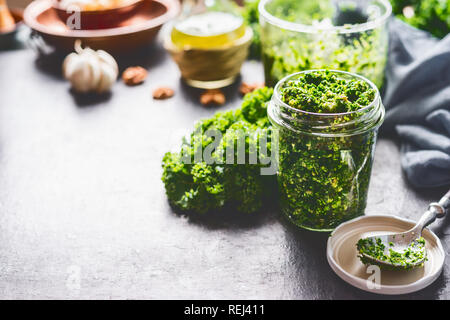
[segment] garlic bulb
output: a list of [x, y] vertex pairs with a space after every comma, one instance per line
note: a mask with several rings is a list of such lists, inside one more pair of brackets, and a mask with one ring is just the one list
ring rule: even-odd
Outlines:
[[63, 76], [70, 81], [73, 89], [78, 92], [95, 92], [100, 93], [108, 91], [112, 87], [118, 76], [118, 65], [112, 56], [103, 50], [93, 50], [87, 47], [83, 49], [80, 40], [76, 40], [75, 45], [75, 52], [69, 54], [65, 59], [63, 63]]

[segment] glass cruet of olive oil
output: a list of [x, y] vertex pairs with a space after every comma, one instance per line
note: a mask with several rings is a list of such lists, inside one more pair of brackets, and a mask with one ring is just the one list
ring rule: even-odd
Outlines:
[[166, 46], [179, 66], [183, 77], [190, 86], [205, 88], [216, 88], [225, 86], [231, 83], [239, 72], [241, 65], [248, 53], [248, 46], [252, 37], [251, 30], [246, 26], [237, 6], [232, 0], [184, 0], [180, 15], [174, 22], [170, 37], [170, 46]]
[[209, 48], [221, 46], [228, 44], [238, 39], [244, 35], [245, 31], [245, 25], [242, 17], [238, 14], [230, 0], [185, 0], [183, 4], [182, 13], [175, 23], [171, 35], [173, 43], [177, 46], [182, 47]]

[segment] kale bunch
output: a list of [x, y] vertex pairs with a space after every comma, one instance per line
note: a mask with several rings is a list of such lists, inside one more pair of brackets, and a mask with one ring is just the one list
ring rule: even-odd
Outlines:
[[[450, 31], [450, 0], [391, 0], [394, 14], [401, 19], [417, 28], [425, 30], [437, 37], [442, 38], [446, 36]], [[410, 6], [409, 11], [414, 13], [411, 17], [408, 13], [408, 10], [403, 9]]]
[[261, 45], [260, 34], [259, 17], [258, 6], [260, 0], [244, 0], [244, 6], [242, 12], [243, 17], [247, 25], [251, 27], [253, 31], [253, 39], [250, 49], [249, 58], [260, 59], [261, 57]]
[[[266, 115], [266, 106], [274, 91], [270, 88], [264, 87], [246, 95], [240, 109], [216, 113], [213, 117], [199, 121], [190, 136], [184, 139], [179, 152], [168, 152], [164, 155], [162, 164], [163, 170], [162, 180], [164, 184], [169, 201], [174, 207], [184, 211], [203, 213], [229, 206], [245, 213], [251, 213], [260, 209], [263, 204], [263, 199], [267, 199], [273, 193], [273, 187], [276, 183], [275, 176], [269, 175], [261, 175], [260, 169], [265, 165], [260, 160], [254, 161], [264, 155], [268, 156], [270, 149], [271, 126]], [[261, 150], [260, 139], [267, 141], [267, 151]]]

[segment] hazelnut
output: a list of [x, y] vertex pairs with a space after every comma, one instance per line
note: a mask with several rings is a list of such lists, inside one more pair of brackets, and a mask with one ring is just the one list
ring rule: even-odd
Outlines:
[[222, 105], [226, 102], [225, 96], [221, 90], [219, 89], [210, 89], [203, 92], [200, 97], [200, 101], [202, 105], [209, 105], [214, 104], [218, 105]]
[[255, 83], [251, 84], [244, 82], [242, 82], [242, 83], [239, 90], [242, 95], [244, 95], [253, 91], [259, 88], [264, 87], [265, 84], [263, 83]]
[[162, 100], [163, 99], [167, 99], [173, 96], [174, 94], [174, 90], [168, 87], [158, 87], [160, 88], [156, 88], [153, 92], [153, 98]]
[[129, 67], [123, 71], [122, 75], [122, 79], [124, 83], [131, 86], [140, 84], [145, 81], [146, 78], [148, 73], [147, 70], [139, 66], [134, 66], [136, 67]]

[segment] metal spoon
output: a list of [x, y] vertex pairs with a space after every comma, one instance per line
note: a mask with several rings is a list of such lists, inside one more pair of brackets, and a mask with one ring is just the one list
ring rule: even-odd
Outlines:
[[[428, 209], [413, 228], [403, 233], [391, 234], [385, 234], [362, 238], [364, 239], [371, 240], [373, 244], [381, 240], [381, 244], [384, 245], [384, 252], [386, 255], [390, 255], [390, 249], [396, 252], [403, 253], [406, 249], [411, 247], [420, 237], [424, 228], [436, 220], [436, 218], [444, 218], [446, 211], [450, 211], [450, 189], [441, 199], [438, 203], [434, 202], [429, 205]], [[391, 269], [405, 269], [405, 265], [401, 264], [393, 263], [375, 258], [365, 253], [360, 252], [367, 263], [371, 263], [377, 265], [384, 266]], [[425, 247], [423, 245], [423, 259], [415, 261], [408, 265], [408, 269], [422, 265], [426, 257]]]

